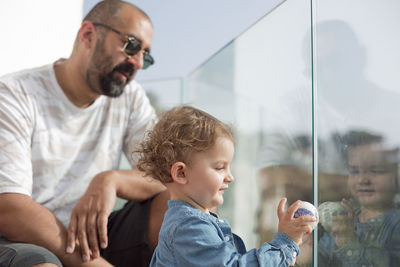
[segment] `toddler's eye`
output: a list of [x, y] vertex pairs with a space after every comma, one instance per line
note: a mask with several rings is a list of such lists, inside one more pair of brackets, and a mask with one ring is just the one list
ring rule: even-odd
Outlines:
[[349, 173], [350, 175], [354, 175], [359, 174], [359, 170], [357, 169], [349, 169]]
[[385, 169], [381, 169], [378, 168], [374, 169], [370, 169], [370, 172], [373, 174], [385, 174], [386, 173]]

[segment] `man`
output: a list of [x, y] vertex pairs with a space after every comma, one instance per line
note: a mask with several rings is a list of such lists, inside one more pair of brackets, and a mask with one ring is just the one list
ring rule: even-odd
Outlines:
[[[117, 170], [121, 153], [125, 153], [134, 167], [133, 152], [147, 130], [153, 126], [155, 114], [143, 90], [133, 79], [138, 70], [149, 66], [154, 62], [150, 54], [153, 31], [151, 22], [147, 15], [134, 5], [118, 0], [106, 0], [96, 5], [84, 19], [76, 38], [71, 56], [67, 59], [61, 59], [50, 65], [5, 76], [0, 81], [0, 266], [62, 266], [112, 266], [139, 266], [148, 264], [155, 244], [162, 215], [148, 220], [149, 212], [161, 215], [165, 208], [166, 193], [159, 194], [152, 203], [148, 199], [166, 189], [161, 184], [135, 170]], [[144, 202], [130, 202], [121, 210], [111, 214], [117, 196], [126, 199]]]

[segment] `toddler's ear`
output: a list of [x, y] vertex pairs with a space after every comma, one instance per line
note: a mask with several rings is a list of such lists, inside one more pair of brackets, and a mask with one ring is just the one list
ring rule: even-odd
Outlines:
[[171, 168], [171, 176], [174, 182], [180, 184], [186, 184], [187, 182], [186, 173], [185, 175], [186, 170], [186, 166], [185, 163], [181, 162], [177, 162], [173, 164]]

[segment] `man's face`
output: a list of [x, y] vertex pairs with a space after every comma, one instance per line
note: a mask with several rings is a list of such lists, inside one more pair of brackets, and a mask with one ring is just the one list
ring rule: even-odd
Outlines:
[[113, 56], [108, 53], [104, 47], [103, 42], [97, 42], [95, 51], [92, 56], [90, 66], [87, 72], [86, 78], [89, 85], [95, 93], [112, 97], [116, 97], [120, 96], [123, 92], [124, 88], [133, 78], [137, 70], [133, 64], [128, 61], [124, 60], [116, 65], [115, 65], [114, 61]]
[[135, 76], [138, 70], [143, 67], [143, 54], [149, 50], [153, 36], [153, 31], [151, 23], [144, 17], [136, 15], [135, 20], [131, 19], [134, 15], [129, 16], [129, 10], [123, 9], [121, 12], [121, 20], [126, 22], [121, 24], [117, 30], [123, 33], [136, 36], [142, 43], [142, 50], [133, 56], [129, 57], [125, 54], [123, 50], [126, 39], [112, 31], [104, 29], [105, 31], [103, 35], [99, 35], [94, 52], [91, 57], [86, 75], [86, 82], [95, 93], [112, 97], [119, 97], [123, 92], [125, 87]]

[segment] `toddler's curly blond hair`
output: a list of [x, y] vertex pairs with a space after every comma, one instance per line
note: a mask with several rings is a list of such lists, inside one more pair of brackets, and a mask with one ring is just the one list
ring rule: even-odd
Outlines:
[[214, 144], [217, 137], [226, 137], [234, 141], [232, 128], [205, 112], [190, 106], [179, 106], [165, 112], [153, 129], [148, 133], [144, 142], [143, 141], [137, 151], [139, 154], [139, 159], [137, 164], [137, 168], [145, 173], [145, 175], [150, 176], [164, 183], [172, 182], [170, 171], [172, 166], [176, 162], [181, 162], [190, 165], [190, 160], [192, 153], [205, 151], [211, 148]]

